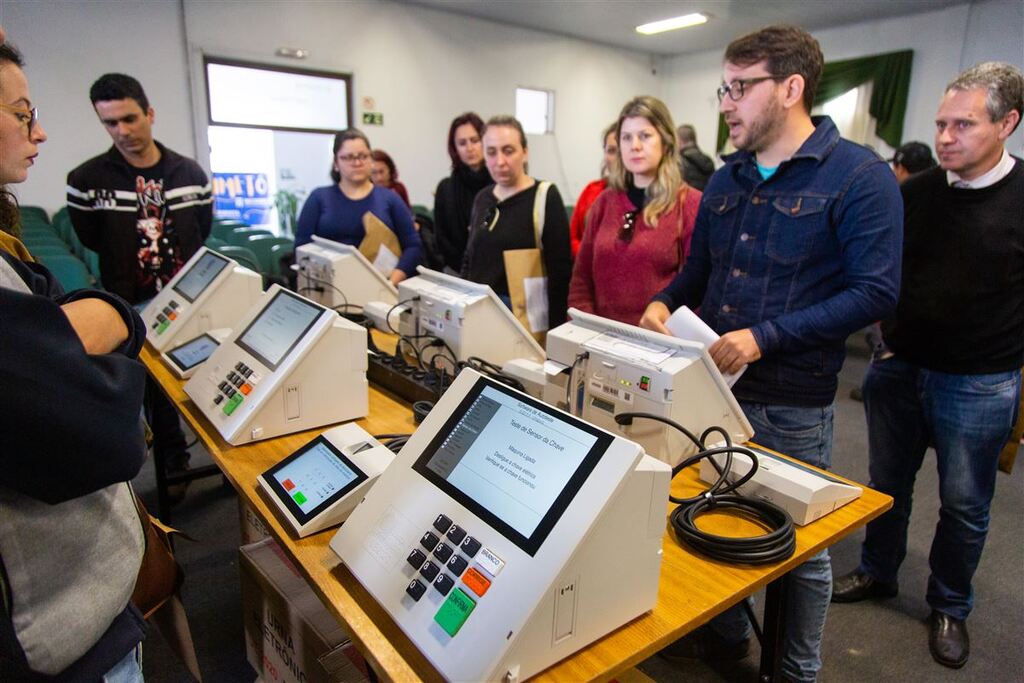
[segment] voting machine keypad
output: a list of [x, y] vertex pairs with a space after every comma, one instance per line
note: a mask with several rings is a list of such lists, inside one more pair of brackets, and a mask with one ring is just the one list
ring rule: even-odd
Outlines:
[[174, 320], [177, 318], [179, 305], [177, 301], [172, 300], [157, 315], [155, 320], [151, 326], [155, 331], [158, 336], [163, 334]]
[[427, 592], [427, 584], [446, 598], [434, 616], [434, 620], [450, 636], [454, 637], [475, 608], [478, 600], [483, 597], [504, 565], [504, 561], [487, 549], [475, 538], [445, 515], [441, 514], [436, 517], [431, 526], [420, 539], [419, 546], [411, 551], [406, 560], [418, 573], [406, 587], [406, 593], [416, 602]]
[[224, 414], [230, 416], [251, 392], [262, 377], [242, 362], [238, 362], [226, 375], [218, 385], [219, 392], [214, 398], [214, 404], [223, 406]]

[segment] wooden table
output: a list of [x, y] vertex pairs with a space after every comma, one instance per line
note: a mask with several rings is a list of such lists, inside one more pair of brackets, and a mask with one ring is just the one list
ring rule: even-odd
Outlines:
[[[867, 488], [859, 499], [807, 526], [797, 528], [797, 551], [788, 561], [764, 567], [737, 566], [706, 559], [685, 549], [666, 531], [658, 599], [655, 608], [539, 674], [534, 681], [606, 681], [629, 669], [745, 597], [767, 586], [765, 640], [762, 649], [762, 681], [777, 677], [782, 624], [770, 615], [780, 615], [785, 592], [785, 574], [815, 553], [831, 545], [892, 507], [892, 498]], [[147, 343], [140, 357], [153, 377], [169, 396], [244, 501], [264, 520], [268, 529], [330, 611], [342, 623], [367, 661], [386, 681], [441, 681], [441, 676], [327, 546], [337, 530], [333, 529], [296, 541], [282, 525], [257, 490], [255, 477], [322, 432], [324, 427], [242, 446], [228, 445], [183, 391], [184, 382], [176, 378]], [[372, 434], [412, 432], [415, 428], [409, 406], [395, 397], [371, 386], [369, 398], [370, 416], [355, 422]], [[712, 513], [702, 518], [701, 527], [724, 535], [758, 533], [752, 524], [736, 518]], [[678, 496], [694, 495], [703, 488], [693, 466], [674, 479], [671, 492]], [[387, 346], [387, 338], [373, 334], [379, 346]]]

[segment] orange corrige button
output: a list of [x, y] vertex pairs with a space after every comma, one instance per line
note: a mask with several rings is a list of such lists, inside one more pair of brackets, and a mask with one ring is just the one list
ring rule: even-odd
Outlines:
[[248, 383], [244, 383], [239, 387], [239, 391], [244, 395], [248, 395], [252, 390], [253, 387]]
[[462, 577], [463, 583], [473, 591], [477, 596], [482, 597], [490, 587], [491, 583], [484, 575], [475, 568], [470, 567]]

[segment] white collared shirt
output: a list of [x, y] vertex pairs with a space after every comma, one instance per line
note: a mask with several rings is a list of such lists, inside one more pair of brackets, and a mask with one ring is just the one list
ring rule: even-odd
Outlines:
[[1004, 178], [1012, 171], [1015, 161], [1004, 147], [1002, 155], [999, 161], [991, 170], [972, 180], [966, 180], [952, 171], [946, 171], [947, 183], [951, 186], [957, 187], [963, 189], [981, 189], [992, 185]]

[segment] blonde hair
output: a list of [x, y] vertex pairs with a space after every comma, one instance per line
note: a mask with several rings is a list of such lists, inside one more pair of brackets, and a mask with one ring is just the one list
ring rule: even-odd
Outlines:
[[617, 190], [626, 191], [632, 181], [632, 174], [626, 170], [622, 162], [621, 133], [622, 122], [627, 118], [641, 117], [650, 122], [660, 136], [662, 143], [662, 155], [654, 180], [646, 189], [646, 195], [649, 200], [643, 211], [644, 222], [653, 227], [662, 215], [671, 210], [677, 201], [680, 190], [685, 184], [682, 178], [677, 157], [677, 147], [674, 123], [667, 107], [663, 102], [653, 96], [638, 96], [627, 102], [621, 111], [616, 126], [616, 135], [620, 145], [619, 161], [612, 167], [609, 179], [609, 185]]

